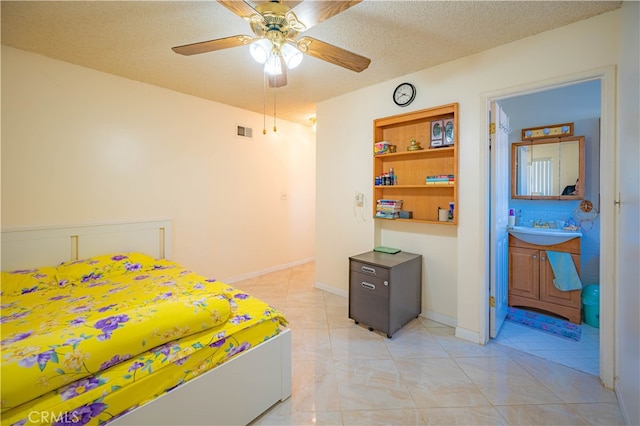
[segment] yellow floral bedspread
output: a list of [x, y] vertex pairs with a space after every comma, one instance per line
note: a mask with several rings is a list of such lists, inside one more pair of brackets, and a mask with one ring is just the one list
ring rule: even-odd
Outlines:
[[[2, 273], [1, 358], [2, 424], [49, 423], [87, 423], [106, 410], [107, 419], [133, 406], [130, 401], [119, 401], [120, 407], [108, 407], [104, 399], [133, 381], [148, 388], [149, 398], [165, 392], [247, 348], [252, 344], [231, 340], [230, 336], [262, 322], [274, 323], [271, 329], [253, 339], [265, 340], [278, 333], [286, 322], [280, 313], [257, 299], [223, 283], [208, 280], [173, 262], [153, 259], [136, 252], [98, 257], [50, 268]], [[83, 416], [82, 420], [55, 418], [45, 421], [23, 417], [50, 408], [53, 400], [52, 416], [65, 412]], [[162, 375], [151, 376], [158, 369], [163, 369]]]

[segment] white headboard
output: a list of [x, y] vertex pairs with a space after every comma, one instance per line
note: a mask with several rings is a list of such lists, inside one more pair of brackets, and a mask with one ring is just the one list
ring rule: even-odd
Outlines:
[[118, 252], [141, 252], [156, 258], [171, 258], [172, 236], [171, 220], [148, 221], [69, 226], [11, 229], [2, 229], [1, 236], [0, 267], [2, 271], [57, 265], [65, 261], [83, 259], [97, 255]]

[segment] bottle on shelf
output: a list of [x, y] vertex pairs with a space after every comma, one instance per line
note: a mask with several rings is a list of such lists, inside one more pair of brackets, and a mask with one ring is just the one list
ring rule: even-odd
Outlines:
[[388, 172], [383, 174], [379, 176], [376, 176], [374, 182], [375, 186], [388, 186], [397, 185], [397, 176], [393, 170], [393, 168], [390, 168]]

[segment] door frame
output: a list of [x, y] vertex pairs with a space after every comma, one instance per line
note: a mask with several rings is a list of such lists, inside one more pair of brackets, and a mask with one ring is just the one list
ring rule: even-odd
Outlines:
[[[491, 183], [491, 176], [488, 172], [490, 164], [489, 137], [489, 110], [491, 102], [510, 97], [527, 94], [593, 80], [600, 80], [601, 86], [600, 153], [600, 259], [599, 264], [600, 298], [600, 379], [606, 387], [613, 389], [615, 373], [615, 307], [614, 300], [616, 292], [615, 266], [616, 250], [616, 232], [614, 208], [614, 199], [617, 192], [616, 174], [609, 171], [615, 170], [617, 146], [616, 131], [617, 127], [616, 110], [616, 66], [608, 66], [583, 72], [494, 91], [481, 94], [481, 113], [485, 115], [480, 120], [484, 159], [483, 169], [485, 178], [484, 193], [485, 204], [483, 220], [485, 231], [482, 235], [485, 253], [490, 253], [490, 207], [489, 190]], [[485, 343], [489, 342], [489, 305], [488, 300], [490, 280], [490, 258], [485, 255], [483, 294], [488, 296], [480, 299], [480, 322], [485, 325], [480, 330], [480, 341]]]

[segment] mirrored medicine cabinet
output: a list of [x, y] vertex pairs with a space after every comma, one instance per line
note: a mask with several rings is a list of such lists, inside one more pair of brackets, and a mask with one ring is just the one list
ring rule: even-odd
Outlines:
[[512, 144], [511, 157], [511, 196], [515, 199], [544, 199], [573, 200], [584, 198], [585, 170], [584, 172], [585, 156], [584, 135], [567, 137], [516, 142]]

